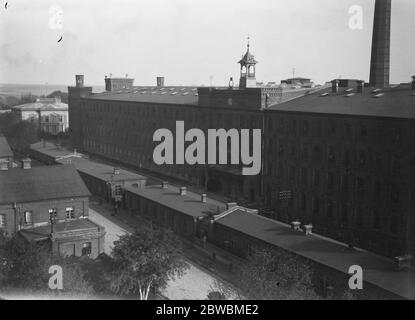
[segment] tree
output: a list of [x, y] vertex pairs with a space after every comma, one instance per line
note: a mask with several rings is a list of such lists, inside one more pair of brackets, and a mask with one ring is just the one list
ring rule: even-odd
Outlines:
[[85, 279], [83, 271], [79, 263], [79, 258], [73, 257], [63, 257], [50, 251], [50, 242], [48, 241], [41, 243], [31, 243], [17, 235], [0, 244], [0, 252], [2, 255], [3, 264], [0, 270], [2, 282], [2, 286], [20, 289], [46, 292], [48, 289], [48, 283], [51, 276], [49, 273], [49, 267], [53, 265], [58, 265], [62, 267], [63, 275], [63, 293], [80, 293], [89, 295], [93, 293], [92, 288]]
[[172, 232], [161, 229], [157, 230], [148, 230], [143, 228], [130, 235], [125, 235], [115, 242], [112, 254], [114, 261], [114, 269], [111, 275], [111, 290], [117, 294], [122, 295], [139, 295], [141, 300], [147, 300], [151, 290], [159, 290], [166, 287], [168, 279], [182, 276], [188, 266], [181, 255], [182, 242]]
[[[251, 259], [238, 267], [232, 280], [236, 287], [236, 292], [231, 293], [240, 299], [267, 300], [288, 300], [319, 299], [319, 297], [314, 291], [312, 281], [312, 271], [310, 265], [302, 258], [290, 253], [284, 251], [265, 248], [257, 251]], [[221, 286], [216, 285], [216, 290], [220, 292], [225, 296], [229, 296], [231, 291], [226, 285], [221, 284]]]
[[57, 91], [52, 92], [51, 94], [47, 95], [47, 98], [52, 98], [59, 97], [61, 98], [61, 102], [66, 103], [68, 103], [68, 93], [57, 90]]
[[0, 130], [2, 134], [4, 134], [12, 148], [13, 149], [24, 152], [30, 145], [38, 140], [38, 122], [34, 121], [20, 120], [17, 115], [12, 112], [0, 115]]

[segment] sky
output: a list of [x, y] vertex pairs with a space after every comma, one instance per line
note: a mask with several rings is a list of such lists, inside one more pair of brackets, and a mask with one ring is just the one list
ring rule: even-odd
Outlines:
[[[256, 81], [271, 82], [291, 77], [295, 67], [295, 76], [312, 78], [318, 84], [336, 78], [358, 78], [368, 81], [374, 6], [374, 0], [147, 0], [3, 0], [0, 9], [0, 83], [43, 84], [75, 84], [75, 74], [85, 74], [85, 85], [104, 85], [104, 76], [112, 74], [113, 78], [127, 76], [135, 78], [134, 85], [156, 85], [156, 76], [165, 76], [165, 85], [227, 85], [229, 78], [239, 79], [239, 66], [237, 62], [245, 52], [248, 34], [251, 51], [259, 62], [256, 69]], [[391, 83], [408, 82], [415, 73], [415, 0], [392, 0], [391, 69]], [[353, 15], [348, 10], [356, 4], [362, 8], [362, 28], [350, 29], [349, 22]], [[56, 15], [56, 6], [62, 10], [60, 17]]]

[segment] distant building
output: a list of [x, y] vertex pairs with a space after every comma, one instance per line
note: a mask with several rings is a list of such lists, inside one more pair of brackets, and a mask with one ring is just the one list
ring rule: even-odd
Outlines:
[[8, 143], [6, 138], [2, 135], [0, 133], [0, 170], [7, 170], [7, 169], [12, 167], [12, 162], [14, 154], [13, 153]]
[[60, 97], [56, 98], [40, 98], [35, 102], [12, 107], [12, 112], [18, 115], [21, 120], [36, 121], [39, 125], [39, 129], [41, 133], [46, 133], [54, 135], [68, 130], [69, 125], [68, 104], [62, 103]]
[[281, 81], [281, 85], [286, 86], [294, 87], [299, 88], [312, 88], [314, 87], [314, 83], [310, 80], [312, 79], [307, 78], [295, 77], [297, 78], [292, 78], [286, 79]]
[[88, 200], [90, 193], [74, 167], [70, 165], [64, 165], [37, 167], [31, 167], [29, 159], [24, 159], [22, 168], [0, 171], [0, 230], [8, 236], [18, 234], [30, 242], [49, 242], [53, 251], [63, 255], [88, 256], [95, 259], [104, 249], [104, 238], [105, 232], [103, 228], [95, 224], [88, 219], [89, 209]]

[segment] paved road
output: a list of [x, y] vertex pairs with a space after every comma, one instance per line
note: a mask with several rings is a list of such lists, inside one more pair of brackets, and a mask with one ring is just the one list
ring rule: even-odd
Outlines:
[[[162, 293], [166, 298], [173, 300], [193, 299], [200, 300], [206, 299], [208, 294], [215, 282], [216, 278], [213, 274], [199, 267], [187, 259], [190, 267], [181, 279], [170, 280], [166, 289]], [[105, 252], [110, 255], [114, 243], [119, 237], [127, 232], [133, 232], [133, 228], [125, 223], [110, 215], [110, 214], [105, 208], [101, 208], [95, 205], [93, 210], [90, 207], [89, 216], [90, 220], [104, 227], [106, 231], [105, 242]]]

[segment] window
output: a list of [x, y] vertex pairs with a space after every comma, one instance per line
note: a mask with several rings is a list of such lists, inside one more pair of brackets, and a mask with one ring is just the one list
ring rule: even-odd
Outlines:
[[335, 160], [335, 152], [333, 147], [331, 146], [329, 146], [328, 149], [328, 161], [330, 162], [334, 162]]
[[290, 166], [289, 171], [289, 180], [292, 182], [294, 182], [295, 178], [295, 168], [294, 166]]
[[248, 255], [249, 257], [253, 257], [255, 254], [255, 249], [250, 245], [248, 245]]
[[366, 155], [364, 151], [359, 151], [359, 156], [357, 157], [359, 157], [358, 161], [359, 165], [360, 168], [364, 168], [366, 164]]
[[348, 219], [348, 208], [347, 204], [343, 204], [341, 210], [341, 215], [342, 221], [343, 223], [347, 223]]
[[378, 230], [379, 228], [380, 230], [380, 215], [378, 211], [376, 210], [374, 210], [373, 215], [373, 227]]
[[315, 145], [313, 149], [314, 154], [313, 157], [314, 155], [314, 160], [320, 160], [320, 147], [317, 145]]
[[361, 137], [366, 137], [367, 135], [367, 127], [365, 125], [361, 125], [360, 130]]
[[327, 209], [326, 213], [328, 218], [334, 217], [333, 216], [333, 202], [330, 200], [328, 200], [327, 203]]
[[6, 215], [4, 214], [0, 214], [0, 228], [5, 228], [6, 226]]
[[390, 219], [390, 232], [394, 234], [397, 234], [398, 230], [398, 219], [396, 214], [393, 214]]
[[334, 176], [332, 172], [328, 172], [327, 175], [327, 189], [332, 189], [334, 184]]
[[319, 170], [315, 169], [313, 171], [313, 182], [314, 186], [318, 187], [320, 183], [320, 179]]
[[301, 193], [300, 198], [300, 208], [301, 210], [305, 210], [306, 208], [306, 197], [304, 193]]
[[92, 250], [92, 246], [91, 242], [85, 242], [87, 243], [83, 243], [82, 248], [82, 256], [89, 256], [91, 254]]
[[74, 207], [70, 207], [66, 208], [66, 219], [75, 219], [75, 214]]
[[344, 149], [343, 161], [345, 166], [349, 166], [350, 164], [350, 152], [347, 148], [345, 151]]
[[307, 184], [307, 168], [301, 168], [301, 182], [305, 187]]
[[312, 207], [313, 207], [312, 209], [314, 214], [318, 214], [319, 212], [319, 199], [317, 197], [313, 197], [312, 202]]
[[30, 211], [25, 211], [24, 214], [24, 224], [32, 224], [32, 212]]
[[399, 190], [395, 185], [393, 188], [392, 186], [391, 197], [391, 201], [394, 203], [398, 203], [400, 198]]
[[381, 183], [378, 181], [376, 181], [374, 185], [374, 196], [377, 198], [379, 198], [381, 194]]
[[57, 217], [57, 210], [56, 208], [53, 208], [49, 209], [49, 219], [50, 221], [54, 221]]

